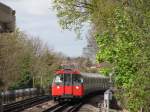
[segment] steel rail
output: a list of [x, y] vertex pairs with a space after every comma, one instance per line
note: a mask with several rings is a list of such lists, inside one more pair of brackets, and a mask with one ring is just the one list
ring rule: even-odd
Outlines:
[[46, 110], [42, 111], [43, 112], [77, 112], [79, 109], [84, 103], [83, 102], [72, 104], [74, 105], [70, 105], [69, 102], [65, 102], [67, 103], [59, 103], [51, 107]]
[[68, 107], [68, 103], [59, 103], [51, 107], [46, 110], [42, 111], [43, 112], [60, 112], [67, 107]]
[[36, 105], [42, 103], [51, 99], [49, 95], [45, 95], [43, 96], [39, 96], [28, 99], [14, 103], [6, 105], [3, 106], [3, 112], [19, 112], [20, 111], [28, 108]]
[[85, 103], [81, 102], [77, 104], [76, 104], [69, 109], [63, 112], [77, 112], [81, 107], [81, 106]]

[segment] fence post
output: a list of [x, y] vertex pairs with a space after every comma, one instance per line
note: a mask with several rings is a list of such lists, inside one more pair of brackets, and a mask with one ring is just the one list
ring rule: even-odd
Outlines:
[[2, 91], [0, 94], [0, 112], [3, 112], [3, 108], [2, 97]]

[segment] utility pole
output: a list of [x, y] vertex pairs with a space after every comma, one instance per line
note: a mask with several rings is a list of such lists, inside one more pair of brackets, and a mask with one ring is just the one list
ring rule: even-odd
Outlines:
[[115, 72], [114, 67], [113, 67], [112, 71], [109, 75], [110, 81], [109, 79], [110, 86], [110, 90], [114, 91], [113, 90], [113, 76]]
[[35, 85], [35, 78], [33, 74], [32, 79], [32, 86], [34, 89]]
[[40, 85], [43, 89], [43, 77], [41, 75], [40, 80]]
[[113, 73], [110, 73], [109, 76], [110, 80], [109, 78], [110, 88], [111, 91], [113, 88], [113, 84], [112, 77]]

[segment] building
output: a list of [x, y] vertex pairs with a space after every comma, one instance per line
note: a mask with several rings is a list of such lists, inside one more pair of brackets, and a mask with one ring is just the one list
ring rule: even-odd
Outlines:
[[15, 14], [15, 10], [12, 9], [8, 6], [0, 2], [0, 31], [1, 33], [6, 32], [13, 32], [15, 29], [15, 25], [16, 19]]

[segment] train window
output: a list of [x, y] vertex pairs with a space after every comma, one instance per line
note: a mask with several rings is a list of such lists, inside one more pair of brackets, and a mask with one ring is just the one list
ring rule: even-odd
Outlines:
[[72, 85], [72, 74], [64, 74], [64, 85]]
[[83, 83], [83, 78], [81, 78], [81, 83]]
[[73, 77], [73, 82], [74, 84], [83, 83], [83, 79], [80, 75], [74, 74]]
[[63, 75], [56, 75], [54, 81], [54, 83], [59, 84], [63, 82]]

